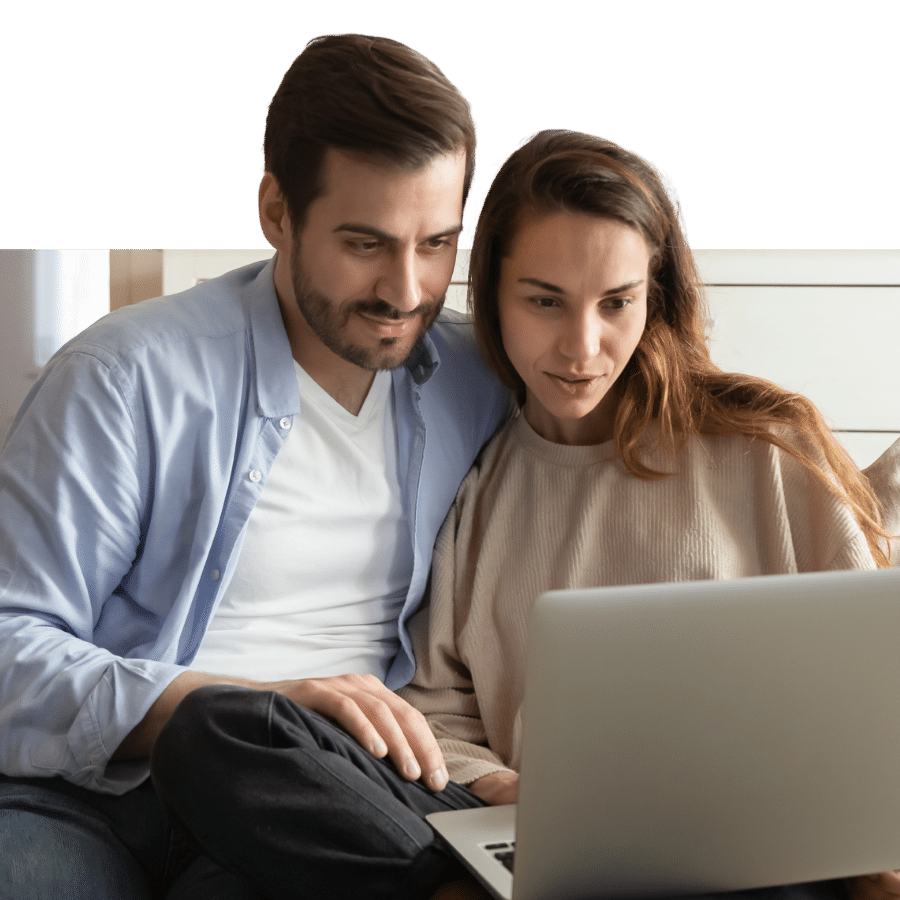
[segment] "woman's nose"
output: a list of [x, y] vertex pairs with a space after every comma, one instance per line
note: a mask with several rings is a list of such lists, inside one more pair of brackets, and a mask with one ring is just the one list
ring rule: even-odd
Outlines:
[[602, 324], [597, 316], [580, 316], [566, 323], [565, 327], [558, 343], [559, 350], [566, 358], [579, 362], [591, 359], [599, 354], [602, 331]]

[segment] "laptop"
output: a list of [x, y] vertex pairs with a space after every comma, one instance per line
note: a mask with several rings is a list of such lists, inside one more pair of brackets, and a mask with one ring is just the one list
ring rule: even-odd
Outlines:
[[[523, 764], [518, 805], [432, 814], [427, 819], [496, 898], [519, 900], [644, 897], [725, 891], [851, 876], [900, 868], [900, 568], [870, 572], [838, 572], [549, 592], [538, 598], [531, 615], [523, 721]], [[503, 861], [514, 851], [514, 875]]]

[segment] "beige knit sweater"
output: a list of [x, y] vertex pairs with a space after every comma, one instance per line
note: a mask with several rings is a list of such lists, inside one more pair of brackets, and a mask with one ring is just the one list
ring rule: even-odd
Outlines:
[[735, 577], [831, 569], [875, 567], [867, 543], [851, 512], [815, 481], [800, 464], [768, 444], [737, 437], [693, 438], [674, 460], [658, 452], [644, 457], [653, 468], [677, 473], [657, 481], [642, 481], [629, 474], [616, 456], [613, 442], [593, 447], [564, 446], [544, 441], [518, 416], [494, 439], [463, 483], [436, 542], [429, 606], [415, 616], [412, 627], [418, 671], [402, 695], [425, 714], [444, 752], [451, 779], [465, 784], [499, 769], [518, 770], [527, 616], [534, 597], [546, 589]]

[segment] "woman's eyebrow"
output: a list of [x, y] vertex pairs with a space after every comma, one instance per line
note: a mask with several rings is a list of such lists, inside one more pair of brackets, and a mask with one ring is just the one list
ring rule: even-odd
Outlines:
[[606, 291], [603, 296], [608, 296], [631, 290], [644, 284], [645, 279], [637, 279], [620, 286]]
[[563, 294], [564, 292], [562, 288], [546, 282], [533, 278], [524, 277], [517, 280], [520, 283], [528, 284], [549, 292]]
[[[566, 292], [560, 287], [552, 284], [535, 278], [524, 277], [518, 279], [519, 283], [523, 283], [532, 285], [546, 291], [559, 294], [563, 294]], [[602, 296], [606, 297], [630, 290], [643, 284], [646, 279], [637, 279], [620, 286], [605, 291]]]

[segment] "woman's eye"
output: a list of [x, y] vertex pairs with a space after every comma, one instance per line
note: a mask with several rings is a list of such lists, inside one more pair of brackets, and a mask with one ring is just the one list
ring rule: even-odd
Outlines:
[[533, 303], [540, 308], [547, 309], [555, 307], [557, 303], [556, 299], [552, 297], [531, 297]]
[[633, 301], [628, 297], [613, 297], [615, 298], [610, 298], [604, 302], [603, 307], [616, 310], [625, 308]]

